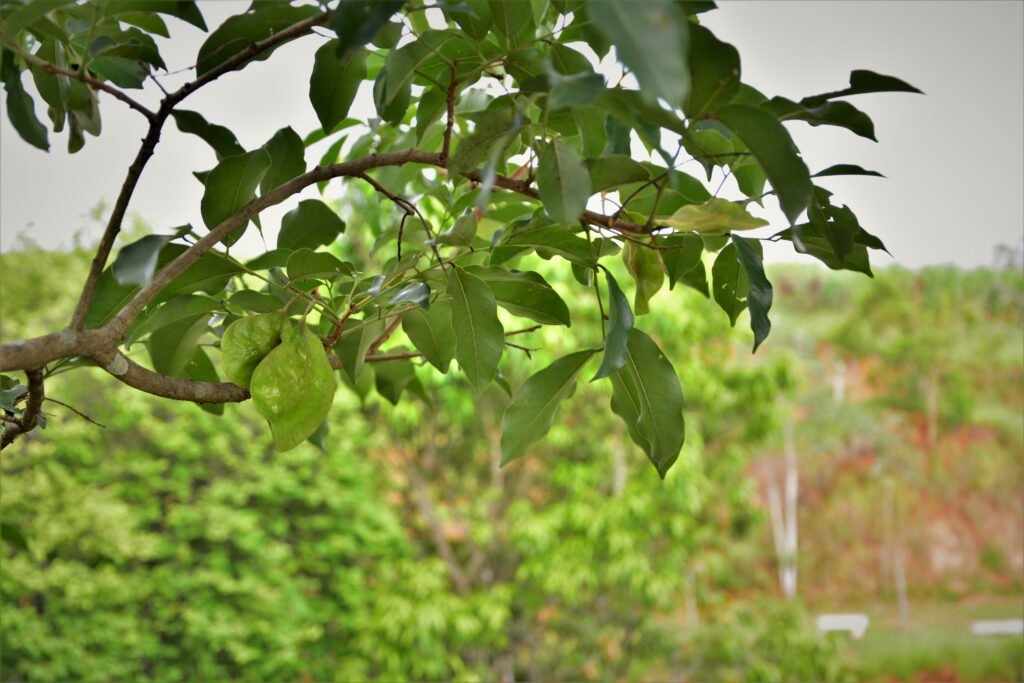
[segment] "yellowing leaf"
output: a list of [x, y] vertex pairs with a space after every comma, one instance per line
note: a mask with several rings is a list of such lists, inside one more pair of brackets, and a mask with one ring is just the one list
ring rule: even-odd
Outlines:
[[721, 234], [767, 226], [768, 222], [750, 214], [739, 204], [720, 198], [713, 198], [702, 204], [682, 206], [670, 217], [658, 220], [659, 224], [669, 226], [681, 231], [695, 231], [701, 233]]

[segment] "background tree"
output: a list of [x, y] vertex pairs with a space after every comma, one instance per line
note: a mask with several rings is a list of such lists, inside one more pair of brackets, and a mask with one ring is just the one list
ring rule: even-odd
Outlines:
[[[748, 309], [756, 348], [768, 334], [772, 289], [763, 272], [759, 239], [737, 233], [766, 224], [746, 211], [747, 205], [774, 198], [791, 225], [769, 239], [786, 241], [832, 267], [869, 273], [868, 250], [883, 247], [816, 179], [833, 174], [878, 174], [842, 162], [810, 174], [781, 121], [840, 126], [874, 140], [871, 120], [843, 98], [861, 93], [917, 90], [896, 78], [855, 70], [847, 87], [795, 101], [763, 95], [742, 81], [738, 52], [699, 23], [710, 2], [571, 2], [472, 1], [434, 4], [350, 0], [325, 4], [257, 2], [212, 30], [196, 56], [194, 80], [150, 103], [129, 94], [167, 70], [153, 37], [169, 35], [169, 16], [207, 30], [199, 6], [187, 1], [155, 5], [126, 1], [3, 3], [2, 64], [9, 119], [25, 142], [47, 150], [50, 130], [38, 119], [23, 76], [29, 75], [55, 134], [66, 129], [72, 153], [101, 131], [100, 98], [113, 97], [147, 119], [149, 129], [128, 169], [68, 324], [56, 332], [0, 345], [0, 372], [25, 371], [25, 384], [4, 375], [5, 445], [37, 426], [47, 376], [94, 363], [122, 382], [150, 394], [199, 403], [212, 412], [251, 396], [282, 450], [317, 436], [334, 396], [335, 377], [356, 385], [366, 363], [382, 364], [398, 384], [425, 362], [444, 374], [455, 359], [473, 396], [495, 381], [515, 395], [503, 418], [502, 461], [514, 460], [547, 431], [558, 405], [582, 376], [612, 383], [611, 407], [663, 477], [683, 443], [682, 392], [673, 364], [634, 320], [650, 311], [650, 300], [666, 279], [712, 293], [733, 324]], [[232, 132], [183, 105], [193, 93], [298, 39], [316, 51], [309, 99], [323, 127], [301, 136], [286, 124], [258, 149], [244, 149]], [[169, 121], [211, 144], [219, 163], [194, 175], [206, 186], [200, 210], [205, 225], [162, 229], [126, 246], [109, 262], [134, 190]], [[579, 323], [563, 299], [535, 270], [538, 258], [555, 259], [601, 299], [603, 337], [582, 338], [516, 390], [502, 378], [507, 349], [530, 348], [534, 327]], [[259, 219], [264, 208], [287, 201], [296, 204], [280, 224], [273, 250], [244, 260], [230, 249], [249, 224], [273, 234]], [[373, 190], [372, 198], [342, 219], [329, 202], [295, 196], [315, 184], [324, 193], [338, 178]], [[363, 122], [347, 117], [356, 91], [371, 82], [377, 117]], [[704, 187], [716, 174], [733, 176], [742, 196], [730, 202]], [[636, 90], [594, 68], [613, 51], [621, 72], [636, 78]], [[330, 146], [316, 166], [307, 164], [307, 147], [322, 140]], [[691, 158], [703, 168], [703, 181], [678, 169]], [[629, 275], [614, 276], [607, 264], [620, 259]], [[413, 348], [393, 349], [400, 328]], [[632, 307], [618, 280], [632, 279]]]

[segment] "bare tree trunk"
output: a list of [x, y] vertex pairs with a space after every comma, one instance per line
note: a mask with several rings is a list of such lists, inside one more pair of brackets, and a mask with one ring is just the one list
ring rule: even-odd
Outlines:
[[785, 452], [785, 499], [786, 504], [785, 519], [786, 532], [785, 537], [785, 547], [786, 553], [785, 562], [786, 572], [783, 587], [784, 595], [788, 598], [794, 598], [797, 590], [798, 526], [797, 508], [798, 498], [798, 467], [792, 421], [788, 421], [784, 428]]
[[778, 570], [780, 588], [784, 589], [786, 583], [785, 576], [785, 558], [786, 554], [785, 537], [785, 527], [780, 488], [774, 476], [772, 474], [767, 482], [767, 492], [770, 520], [771, 520]]

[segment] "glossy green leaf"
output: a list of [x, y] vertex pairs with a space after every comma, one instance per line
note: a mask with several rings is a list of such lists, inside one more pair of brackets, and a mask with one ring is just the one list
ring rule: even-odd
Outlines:
[[659, 251], [660, 256], [669, 280], [670, 290], [688, 272], [700, 263], [703, 250], [703, 241], [699, 235], [693, 233], [669, 235], [658, 239], [656, 244], [663, 247], [670, 247]]
[[342, 370], [353, 384], [358, 382], [364, 364], [367, 351], [370, 345], [383, 334], [386, 324], [383, 319], [362, 320], [351, 317], [345, 321], [342, 330], [342, 334], [335, 346], [334, 351], [341, 363]]
[[338, 40], [335, 48], [339, 56], [345, 57], [352, 51], [361, 47], [373, 39], [377, 32], [388, 23], [392, 15], [403, 7], [403, 0], [340, 0], [337, 6], [330, 14], [328, 21], [329, 26], [337, 34]]
[[477, 218], [474, 212], [470, 211], [457, 218], [449, 229], [437, 236], [437, 242], [440, 244], [456, 246], [472, 246], [477, 230]]
[[446, 112], [447, 98], [447, 92], [434, 86], [425, 90], [417, 106], [416, 121], [417, 144], [422, 143], [428, 128], [434, 123]]
[[265, 252], [245, 264], [248, 269], [257, 270], [266, 270], [272, 268], [285, 268], [288, 260], [294, 251], [294, 250], [286, 248], [277, 248]]
[[739, 90], [740, 82], [740, 59], [738, 51], [731, 44], [720, 41], [712, 32], [702, 25], [690, 23], [689, 27], [690, 37], [689, 64], [691, 79], [690, 89], [684, 109], [688, 117], [697, 118], [729, 102]]
[[[206, 180], [204, 193], [200, 205], [202, 217], [208, 229], [213, 230], [222, 222], [255, 198], [256, 190], [271, 163], [270, 153], [264, 148], [244, 154], [225, 158], [212, 170]], [[238, 232], [245, 231], [243, 225]]]
[[577, 379], [583, 367], [594, 354], [595, 350], [584, 350], [560, 358], [547, 367], [528, 378], [520, 388], [503, 416], [501, 441], [502, 457], [502, 466], [524, 455], [529, 446], [543, 437], [550, 429], [559, 404], [574, 391]]
[[497, 303], [514, 315], [529, 318], [544, 325], [571, 325], [571, 320], [568, 307], [558, 294], [538, 273], [530, 271], [526, 272], [511, 271], [498, 267], [468, 267], [467, 271], [485, 282], [490, 289]]
[[586, 267], [595, 267], [596, 259], [593, 249], [588, 241], [573, 234], [563, 227], [555, 226], [548, 226], [517, 233], [511, 236], [503, 245], [530, 247], [536, 249], [540, 255], [549, 258], [553, 255], [557, 255], [570, 261]]
[[618, 58], [635, 73], [642, 95], [652, 104], [659, 97], [674, 107], [681, 107], [687, 96], [690, 80], [686, 56], [688, 52], [688, 23], [674, 3], [669, 0], [645, 0], [641, 2], [629, 2], [622, 0], [605, 0], [589, 3], [586, 8], [591, 21], [615, 45]]
[[642, 164], [625, 155], [609, 155], [601, 158], [585, 160], [591, 182], [593, 192], [600, 192], [609, 190], [631, 182], [648, 181], [651, 176], [650, 171]]
[[176, 237], [172, 235], [148, 235], [122, 248], [111, 267], [114, 276], [121, 285], [136, 285], [143, 287], [149, 284], [156, 269], [159, 253], [168, 242]]
[[712, 269], [712, 288], [715, 301], [727, 314], [730, 320], [730, 324], [734, 325], [740, 313], [746, 306], [746, 301], [749, 291], [749, 281], [745, 269], [741, 267], [737, 254], [735, 243], [730, 243], [717, 256]]
[[[285, 5], [270, 5], [253, 11], [229, 17], [206, 38], [199, 50], [196, 61], [196, 75], [202, 77], [233, 57], [249, 48], [252, 43], [263, 40], [292, 25], [317, 14], [318, 8], [311, 6], [294, 7]], [[240, 69], [250, 62], [266, 60], [278, 46], [264, 50], [236, 67]]]
[[138, 60], [134, 60], [118, 57], [102, 57], [89, 62], [89, 70], [104, 80], [109, 81], [120, 88], [131, 89], [142, 88], [148, 73], [147, 68]]
[[873, 122], [866, 114], [847, 102], [826, 102], [811, 108], [782, 97], [775, 97], [759, 106], [770, 112], [780, 120], [803, 120], [813, 126], [828, 125], [843, 127], [858, 135], [875, 141]]
[[563, 140], [559, 139], [541, 149], [539, 157], [537, 175], [537, 189], [545, 209], [555, 222], [570, 227], [576, 224], [578, 219], [586, 207], [587, 200], [592, 193], [590, 177], [587, 167], [574, 148]]
[[769, 225], [768, 221], [755, 217], [748, 213], [741, 204], [720, 198], [712, 198], [702, 204], [682, 206], [668, 218], [659, 218], [656, 222], [660, 225], [667, 225], [680, 231], [716, 234], [724, 234], [744, 230], [748, 230]]
[[919, 89], [897, 78], [876, 73], [868, 70], [853, 70], [850, 75], [850, 86], [845, 89], [803, 98], [800, 103], [811, 108], [817, 106], [828, 100], [851, 95], [884, 92], [899, 92], [922, 93]]
[[281, 335], [281, 341], [257, 366], [253, 373], [250, 388], [254, 406], [270, 425], [275, 445], [280, 450], [288, 450], [300, 444], [317, 431], [329, 412], [336, 386], [333, 371], [321, 341], [304, 324], [298, 329], [285, 329]]
[[401, 289], [387, 302], [390, 304], [413, 303], [422, 308], [429, 309], [430, 305], [429, 299], [431, 294], [429, 286], [422, 282], [412, 282]]
[[680, 384], [674, 368], [653, 340], [641, 331], [634, 329], [630, 332], [626, 353], [626, 361], [622, 368], [611, 375], [613, 390], [611, 402], [611, 409], [623, 419], [633, 441], [640, 446], [663, 478], [677, 458], [685, 437], [684, 419], [682, 414], [683, 398]]
[[625, 266], [634, 279], [636, 287], [634, 302], [634, 310], [637, 315], [645, 315], [650, 312], [649, 301], [664, 283], [664, 272], [657, 251], [651, 248], [631, 242], [627, 242], [623, 249], [622, 255]]
[[515, 111], [510, 107], [497, 107], [488, 110], [477, 117], [475, 127], [472, 133], [460, 138], [448, 162], [448, 168], [457, 173], [467, 173], [480, 167], [488, 160], [497, 148], [498, 154], [502, 154], [504, 150], [512, 141], [508, 133], [514, 127]]
[[250, 290], [242, 290], [232, 294], [228, 299], [225, 305], [228, 310], [235, 314], [252, 313], [270, 313], [282, 308], [282, 302], [275, 296], [267, 292], [257, 292]]
[[361, 82], [366, 79], [366, 58], [368, 53], [363, 50], [352, 51], [344, 57], [338, 57], [340, 41], [335, 40], [326, 43], [318, 49], [315, 55], [313, 69], [310, 77], [309, 98], [325, 133], [329, 133], [339, 123], [346, 118]]
[[345, 229], [345, 224], [335, 211], [321, 200], [308, 199], [300, 202], [296, 208], [288, 212], [282, 219], [277, 241], [277, 248], [296, 249], [305, 247], [312, 249], [332, 243]]
[[702, 260], [698, 260], [694, 267], [684, 272], [677, 281], [699, 292], [706, 297], [710, 297], [710, 292], [708, 284], [706, 269]]
[[504, 348], [504, 330], [497, 316], [495, 299], [486, 284], [476, 277], [457, 267], [451, 267], [449, 271], [448, 293], [452, 298], [452, 326], [456, 336], [456, 351], [455, 356], [473, 388], [476, 395], [480, 394], [494, 376]]
[[290, 127], [286, 127], [277, 131], [263, 147], [270, 153], [271, 163], [260, 183], [260, 195], [264, 194], [305, 172], [306, 168], [305, 159], [305, 148], [299, 135]]
[[386, 90], [387, 74], [387, 68], [380, 70], [373, 86], [373, 98], [376, 111], [381, 120], [392, 125], [397, 125], [401, 123], [409, 106], [411, 91], [410, 87], [392, 93], [392, 97], [388, 99]]
[[749, 282], [749, 293], [747, 297], [747, 302], [751, 318], [751, 328], [755, 337], [753, 351], [767, 338], [771, 328], [771, 323], [768, 317], [768, 313], [771, 307], [773, 298], [773, 289], [764, 272], [761, 251], [759, 242], [751, 242], [738, 235], [733, 235], [732, 240], [736, 247], [739, 260], [745, 271]]
[[40, 123], [35, 114], [33, 98], [23, 90], [21, 83], [20, 72], [15, 64], [13, 53], [5, 49], [2, 53], [2, 79], [6, 90], [7, 112], [9, 120], [14, 128], [23, 139], [30, 144], [47, 152], [49, 147], [46, 128]]
[[294, 282], [300, 282], [304, 280], [315, 280], [332, 281], [341, 276], [354, 277], [355, 271], [351, 264], [341, 261], [332, 254], [325, 252], [318, 252], [305, 248], [297, 250], [289, 257], [286, 270], [289, 279]]
[[607, 377], [621, 368], [626, 362], [626, 348], [634, 322], [634, 317], [627, 298], [610, 272], [605, 270], [608, 287], [608, 313], [609, 317], [601, 363], [600, 367], [591, 381]]
[[718, 109], [715, 113], [716, 118], [727, 126], [740, 138], [756, 157], [776, 192], [783, 212], [792, 225], [807, 207], [811, 197], [811, 184], [808, 170], [788, 133], [779, 121], [765, 111], [744, 104], [730, 104]]
[[418, 307], [406, 312], [401, 315], [403, 329], [417, 350], [421, 352], [426, 360], [443, 373], [448, 372], [456, 344], [456, 337], [452, 327], [452, 319], [451, 306], [446, 302], [436, 303], [428, 310]]
[[126, 337], [133, 341], [139, 339], [152, 332], [185, 319], [194, 318], [203, 314], [222, 310], [223, 306], [220, 301], [206, 296], [198, 295], [183, 295], [170, 299], [158, 307], [148, 310], [133, 323], [127, 330]]
[[199, 339], [209, 331], [209, 323], [212, 313], [207, 312], [195, 316], [184, 318], [155, 330], [149, 337], [147, 346], [155, 371], [161, 374], [187, 379], [186, 366], [196, 353]]
[[[222, 252], [212, 251], [202, 257], [176, 278], [162, 291], [155, 301], [160, 302], [175, 296], [200, 291], [215, 294], [222, 291], [231, 277], [242, 272], [242, 268], [235, 262], [227, 258]], [[158, 264], [158, 270], [165, 262], [169, 262], [188, 249], [183, 245], [169, 244], [161, 252]]]

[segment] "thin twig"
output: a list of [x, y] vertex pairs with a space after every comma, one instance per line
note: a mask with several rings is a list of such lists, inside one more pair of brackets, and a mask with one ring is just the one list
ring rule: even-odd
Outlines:
[[91, 418], [87, 415], [71, 406], [61, 401], [46, 396], [44, 400], [53, 402], [66, 408], [85, 420], [102, 428], [106, 428], [104, 425]]
[[384, 362], [416, 358], [422, 357], [423, 354], [419, 352], [402, 352], [404, 353], [381, 354], [377, 355], [367, 356], [364, 358], [364, 362]]
[[[396, 195], [365, 173], [359, 173], [355, 176], [367, 181], [376, 190], [381, 193], [405, 211], [407, 215], [411, 212], [419, 218], [427, 234], [432, 252], [445, 275], [448, 274], [444, 261], [437, 248], [432, 229], [429, 224], [414, 203]], [[404, 219], [400, 226], [399, 237], [398, 258], [400, 261], [401, 234], [404, 224]], [[438, 157], [440, 163], [440, 155]]]
[[340, 338], [344, 324], [351, 315], [356, 310], [356, 306], [354, 303], [350, 303], [347, 310], [339, 320], [335, 328], [329, 336], [324, 344], [325, 350], [330, 351]]
[[539, 348], [532, 349], [509, 342], [505, 342], [505, 345], [510, 347], [515, 348], [524, 352], [528, 359], [532, 360], [532, 352], [540, 350]]
[[63, 75], [82, 80], [95, 89], [108, 93], [144, 115], [147, 119], [152, 120], [156, 113], [146, 107], [120, 90], [104, 82], [86, 75], [64, 69], [49, 62], [43, 62], [40, 66], [42, 69], [54, 75]]
[[446, 106], [446, 124], [443, 137], [443, 144], [441, 156], [442, 163], [446, 165], [449, 157], [452, 131], [454, 123], [454, 106], [456, 86], [456, 74], [458, 62], [458, 58], [453, 58], [451, 69], [451, 78], [447, 93]]
[[506, 337], [531, 332], [541, 328], [543, 326], [538, 324], [538, 325], [523, 329], [507, 332], [504, 333]]
[[389, 322], [383, 333], [368, 346], [366, 353], [368, 355], [373, 354], [379, 347], [385, 343], [401, 324], [401, 317], [398, 315], [394, 315]]

